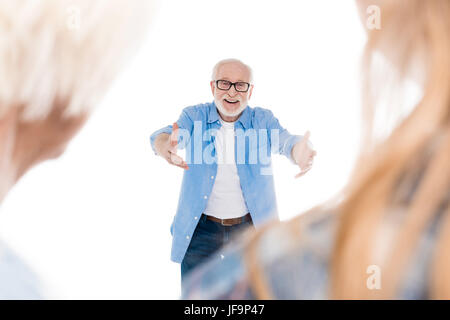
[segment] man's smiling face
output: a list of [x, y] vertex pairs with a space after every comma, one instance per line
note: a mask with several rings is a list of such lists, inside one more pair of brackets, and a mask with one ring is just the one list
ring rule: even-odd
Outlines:
[[247, 92], [242, 92], [236, 91], [236, 87], [232, 86], [227, 90], [222, 90], [216, 87], [215, 80], [226, 80], [233, 83], [238, 82], [243, 82], [250, 83], [250, 70], [244, 65], [238, 62], [228, 62], [221, 65], [216, 72], [215, 79], [210, 83], [215, 102], [215, 103], [222, 118], [226, 121], [235, 121], [246, 107], [252, 93], [253, 85], [251, 85]]

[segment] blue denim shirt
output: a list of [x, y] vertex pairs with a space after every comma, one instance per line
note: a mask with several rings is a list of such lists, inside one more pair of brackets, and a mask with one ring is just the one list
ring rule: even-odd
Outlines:
[[[188, 107], [183, 110], [177, 122], [180, 129], [178, 140], [180, 148], [186, 148], [186, 161], [190, 168], [184, 171], [182, 186], [177, 209], [171, 228], [173, 239], [171, 257], [173, 261], [178, 263], [182, 261], [200, 217], [206, 206], [214, 184], [217, 171], [217, 160], [214, 143], [215, 135], [221, 127], [219, 116], [215, 103], [211, 102]], [[255, 227], [258, 228], [272, 220], [277, 220], [278, 216], [271, 164], [271, 153], [279, 153], [284, 155], [292, 161], [291, 150], [295, 143], [301, 140], [303, 136], [293, 135], [283, 128], [270, 110], [257, 107], [253, 108], [247, 106], [235, 124], [235, 159], [243, 196]], [[172, 126], [169, 125], [153, 133], [150, 138], [151, 145], [154, 151], [154, 141], [160, 133], [172, 133]]]

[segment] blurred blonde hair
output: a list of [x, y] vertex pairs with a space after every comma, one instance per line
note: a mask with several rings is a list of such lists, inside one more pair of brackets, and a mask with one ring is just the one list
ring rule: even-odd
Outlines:
[[65, 115], [69, 116], [87, 112], [97, 103], [111, 83], [126, 58], [133, 52], [145, 33], [151, 10], [151, 1], [133, 0], [129, 1], [113, 0], [45, 0], [39, 1], [17, 0], [0, 0], [0, 118], [12, 108], [24, 108], [21, 117], [23, 121], [44, 118], [55, 105], [55, 100], [65, 101], [66, 105]]
[[[449, 201], [450, 179], [450, 127], [449, 123], [450, 99], [450, 0], [399, 0], [395, 1], [381, 1], [382, 29], [369, 31], [363, 62], [365, 87], [364, 92], [364, 116], [365, 132], [363, 142], [364, 147], [348, 185], [342, 194], [342, 201], [334, 205], [332, 211], [337, 212], [338, 228], [331, 263], [331, 287], [330, 298], [347, 299], [395, 298], [419, 240], [431, 223], [436, 221], [438, 212], [443, 213], [437, 238], [429, 283], [432, 298], [450, 299], [450, 222]], [[397, 84], [401, 84], [410, 75], [420, 76], [422, 92], [421, 99], [410, 113], [404, 117], [386, 138], [378, 137], [374, 125], [380, 100], [389, 89], [383, 76], [395, 74]], [[255, 235], [246, 253], [253, 290], [259, 298], [269, 299], [273, 297], [258, 260], [257, 243], [264, 230]], [[374, 264], [380, 265], [382, 284], [381, 290], [369, 290], [366, 284], [368, 276], [367, 267]], [[399, 211], [401, 219], [392, 239], [382, 239], [386, 234], [386, 221], [394, 216], [398, 217]], [[376, 252], [381, 240], [391, 240], [381, 258]], [[390, 63], [391, 68], [381, 70], [378, 62], [381, 52]], [[286, 223], [287, 227], [303, 222], [304, 214]], [[313, 215], [325, 209], [321, 206], [310, 211], [307, 215]], [[395, 112], [396, 105], [388, 102], [389, 112]], [[396, 94], [405, 94], [398, 85]]]

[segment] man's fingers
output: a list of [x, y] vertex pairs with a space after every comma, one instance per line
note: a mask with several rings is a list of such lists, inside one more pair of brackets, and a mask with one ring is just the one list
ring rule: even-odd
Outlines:
[[175, 122], [174, 121], [172, 128], [172, 132], [170, 136], [170, 143], [172, 147], [176, 147], [178, 142], [178, 130], [179, 128], [177, 123]]
[[183, 169], [187, 170], [189, 169], [188, 165], [184, 162], [180, 164], [172, 164]]
[[301, 170], [301, 172], [296, 175], [295, 178], [301, 177], [302, 176], [309, 171], [312, 167], [310, 165], [309, 167], [303, 170]]
[[298, 150], [302, 153], [304, 153], [305, 149], [306, 149], [308, 144], [308, 140], [310, 136], [310, 132], [308, 130], [304, 135], [301, 141], [300, 142], [300, 150]]
[[312, 163], [313, 160], [317, 153], [313, 150], [307, 149], [302, 154], [298, 163], [300, 166], [304, 166], [307, 164]]
[[177, 146], [176, 144], [174, 145], [171, 144], [168, 149], [169, 152], [172, 153], [176, 154], [177, 152]]
[[182, 168], [186, 170], [190, 168], [189, 167], [186, 162], [183, 161], [182, 163], [178, 164], [173, 162], [170, 158], [166, 158], [167, 161], [172, 165]]
[[177, 123], [175, 121], [172, 126], [172, 132], [169, 139], [170, 140], [169, 155], [168, 159], [169, 163], [182, 168], [185, 169], [189, 169], [189, 168], [186, 162], [181, 157], [176, 154], [177, 150], [178, 140], [178, 132], [179, 128]]
[[298, 178], [304, 175], [305, 173], [306, 172], [302, 172], [298, 173], [295, 177], [296, 178]]
[[301, 170], [301, 172], [296, 175], [295, 178], [298, 178], [302, 176], [312, 168], [312, 164], [314, 156], [317, 154], [316, 151], [312, 150], [311, 149], [308, 145], [308, 141], [310, 137], [310, 130], [306, 131], [301, 142], [300, 149], [300, 159], [298, 162], [298, 164]]
[[296, 175], [295, 178], [298, 178], [304, 175], [307, 171], [302, 171]]
[[310, 150], [310, 148], [308, 146], [308, 142], [310, 135], [310, 131], [306, 131], [306, 132], [303, 137], [299, 144], [296, 151], [299, 156], [302, 157], [306, 156], [308, 150]]
[[308, 140], [310, 136], [310, 132], [308, 129], [304, 135], [303, 139], [305, 142], [305, 144]]
[[189, 168], [186, 162], [179, 156], [175, 153], [169, 152], [169, 156], [167, 160], [172, 164], [178, 166], [182, 168], [187, 169]]
[[170, 157], [171, 161], [175, 164], [180, 164], [184, 161], [183, 160], [181, 157], [174, 153], [170, 153]]
[[313, 162], [314, 158], [315, 157], [311, 156], [306, 158], [306, 157], [301, 159], [298, 163], [298, 165], [300, 168], [304, 168], [310, 166]]
[[167, 161], [171, 164], [180, 167], [184, 169], [189, 169], [189, 168], [186, 162], [181, 157], [176, 154], [177, 150], [178, 140], [178, 132], [179, 128], [177, 123], [175, 121], [172, 126], [172, 133], [170, 134], [169, 141], [170, 145], [168, 149], [168, 154], [166, 158]]

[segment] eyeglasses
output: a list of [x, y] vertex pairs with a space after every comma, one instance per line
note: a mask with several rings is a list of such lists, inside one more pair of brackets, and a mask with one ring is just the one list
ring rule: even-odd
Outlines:
[[235, 90], [239, 92], [246, 92], [249, 90], [250, 86], [250, 84], [246, 82], [235, 82], [235, 83], [225, 80], [216, 80], [216, 87], [221, 90], [228, 90], [232, 87], [230, 86], [234, 86]]

